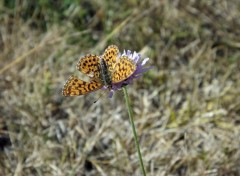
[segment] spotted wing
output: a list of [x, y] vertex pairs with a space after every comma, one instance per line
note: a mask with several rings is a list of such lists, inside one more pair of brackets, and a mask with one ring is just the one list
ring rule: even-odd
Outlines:
[[86, 74], [90, 77], [94, 78], [98, 78], [100, 75], [100, 68], [99, 64], [100, 62], [100, 58], [99, 56], [88, 54], [90, 55], [87, 55], [81, 58], [80, 59], [77, 65], [77, 70], [81, 71], [82, 73]]
[[119, 53], [119, 51], [118, 47], [114, 45], [110, 45], [110, 46], [107, 47], [109, 48], [106, 48], [103, 54], [103, 58], [106, 63], [107, 63], [108, 69], [111, 73], [113, 71], [114, 65], [115, 65], [117, 61], [117, 57]]
[[112, 76], [112, 81], [113, 83], [117, 83], [125, 80], [128, 78], [135, 72], [136, 68], [136, 64], [126, 56], [121, 56], [119, 60], [116, 64], [114, 68], [114, 70]]
[[62, 92], [64, 96], [77, 96], [87, 94], [91, 92], [95, 91], [99, 89], [103, 86], [101, 83], [92, 81], [93, 82], [89, 82], [89, 83], [79, 79], [75, 76], [71, 76], [67, 81], [65, 84]]

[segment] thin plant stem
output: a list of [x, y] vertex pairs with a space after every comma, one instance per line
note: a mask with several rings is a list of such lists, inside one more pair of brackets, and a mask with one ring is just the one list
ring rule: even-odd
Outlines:
[[128, 110], [129, 117], [132, 128], [133, 133], [134, 137], [135, 144], [137, 149], [139, 161], [142, 172], [144, 176], [146, 176], [146, 175], [142, 159], [142, 157], [139, 144], [137, 135], [134, 123], [133, 117], [133, 113], [130, 103], [129, 97], [128, 95], [126, 86], [125, 86], [121, 89], [123, 89], [125, 99], [127, 108]]

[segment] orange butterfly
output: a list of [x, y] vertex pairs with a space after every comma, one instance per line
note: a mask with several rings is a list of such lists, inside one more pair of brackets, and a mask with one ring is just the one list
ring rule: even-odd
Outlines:
[[90, 77], [90, 82], [83, 81], [75, 76], [70, 77], [65, 84], [62, 92], [64, 96], [77, 96], [87, 94], [102, 88], [103, 86], [107, 86], [110, 89], [112, 85], [123, 81], [130, 77], [134, 73], [136, 69], [136, 63], [127, 56], [125, 55], [119, 56], [119, 51], [118, 47], [114, 45], [110, 45], [104, 52], [102, 56], [93, 55], [89, 54], [81, 58], [80, 59], [77, 65], [77, 70], [78, 70]]

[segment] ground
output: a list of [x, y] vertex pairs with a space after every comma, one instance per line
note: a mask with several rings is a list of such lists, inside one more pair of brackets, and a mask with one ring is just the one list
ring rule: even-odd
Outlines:
[[61, 92], [65, 81], [73, 74], [86, 81], [86, 77], [75, 69], [80, 57], [89, 53], [100, 55], [108, 45], [116, 44], [122, 53], [124, 49], [142, 53], [143, 58], [149, 57], [148, 66], [155, 67], [127, 87], [134, 114], [134, 119], [147, 175], [152, 176], [211, 176], [240, 176], [240, 38], [240, 0], [199, 0], [167, 1], [161, 0], [91, 1], [66, 0], [62, 1], [20, 1], [0, 1], [0, 159], [0, 175], [113, 175], [141, 175], [138, 159], [124, 98], [121, 92], [115, 94], [110, 100], [107, 93], [100, 93], [101, 98], [95, 103], [99, 96], [99, 92], [77, 97], [64, 97]]

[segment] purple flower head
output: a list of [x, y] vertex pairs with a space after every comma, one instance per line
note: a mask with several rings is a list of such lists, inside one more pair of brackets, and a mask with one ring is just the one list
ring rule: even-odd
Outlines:
[[143, 75], [143, 73], [147, 71], [153, 67], [149, 66], [151, 67], [144, 67], [144, 66], [147, 62], [150, 59], [148, 58], [142, 59], [141, 56], [141, 54], [134, 51], [133, 53], [129, 50], [125, 51], [124, 49], [124, 52], [122, 54], [120, 53], [117, 59], [118, 61], [122, 56], [126, 56], [135, 63], [136, 67], [136, 69], [127, 79], [117, 83], [111, 83], [113, 84], [109, 87], [110, 86], [104, 86], [103, 89], [110, 89], [109, 96], [110, 99], [112, 97], [114, 92], [121, 89], [122, 87], [132, 83], [133, 81], [133, 79], [138, 78]]

